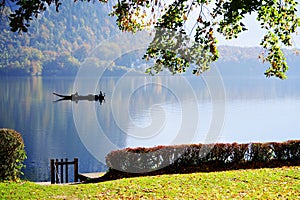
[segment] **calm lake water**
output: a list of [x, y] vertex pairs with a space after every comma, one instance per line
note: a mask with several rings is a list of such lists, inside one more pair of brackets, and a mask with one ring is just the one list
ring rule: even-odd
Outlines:
[[[171, 76], [149, 77], [130, 76], [125, 77], [103, 77], [96, 83], [92, 83], [93, 87], [87, 87], [83, 90], [80, 86], [88, 83], [91, 79], [85, 78], [78, 80], [73, 78], [39, 77], [26, 78], [16, 77], [0, 77], [0, 106], [1, 110], [0, 121], [0, 127], [15, 129], [23, 135], [28, 157], [26, 161], [25, 178], [34, 181], [45, 181], [50, 179], [49, 159], [54, 158], [79, 158], [79, 172], [106, 171], [105, 155], [112, 150], [126, 147], [151, 146], [187, 143], [229, 142], [284, 141], [292, 139], [300, 139], [300, 86], [300, 79], [291, 77], [285, 81], [261, 78], [235, 78], [223, 77], [223, 86], [220, 82], [199, 77], [175, 77]], [[51, 93], [71, 94], [77, 91], [82, 95], [98, 93], [100, 89], [106, 93], [106, 101], [101, 106], [99, 102], [87, 101], [72, 102], [68, 101], [53, 102], [58, 98]]]

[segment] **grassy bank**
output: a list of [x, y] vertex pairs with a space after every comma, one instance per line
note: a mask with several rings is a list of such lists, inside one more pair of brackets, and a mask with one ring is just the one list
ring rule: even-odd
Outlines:
[[10, 182], [0, 183], [0, 199], [119, 199], [139, 199], [143, 198], [148, 199], [207, 199], [255, 199], [259, 198], [272, 199], [300, 199], [300, 167], [286, 167], [282, 168], [249, 170], [241, 170], [221, 172], [202, 173], [171, 175], [166, 175], [151, 177], [144, 177], [123, 179], [93, 184], [65, 185], [56, 185], [44, 186], [29, 182], [22, 182], [14, 183]]

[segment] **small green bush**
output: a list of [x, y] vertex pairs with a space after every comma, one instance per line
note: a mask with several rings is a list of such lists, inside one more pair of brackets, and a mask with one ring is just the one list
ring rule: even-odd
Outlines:
[[20, 133], [10, 129], [0, 129], [0, 180], [15, 180], [19, 178], [22, 173], [21, 170], [24, 166], [22, 163], [27, 157], [26, 158], [26, 153], [24, 149], [24, 142]]

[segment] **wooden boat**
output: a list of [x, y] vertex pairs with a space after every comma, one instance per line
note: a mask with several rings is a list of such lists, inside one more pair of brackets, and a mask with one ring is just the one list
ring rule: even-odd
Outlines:
[[59, 101], [66, 100], [77, 101], [75, 102], [82, 100], [95, 101], [99, 101], [101, 102], [105, 100], [105, 93], [100, 92], [100, 94], [98, 95], [89, 94], [84, 96], [80, 95], [79, 96], [77, 92], [74, 94], [68, 95], [64, 95], [53, 92], [53, 94], [61, 98], [62, 99], [56, 100]]

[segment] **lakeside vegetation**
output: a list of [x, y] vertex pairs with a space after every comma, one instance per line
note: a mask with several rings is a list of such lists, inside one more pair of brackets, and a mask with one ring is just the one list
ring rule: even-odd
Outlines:
[[92, 184], [64, 185], [39, 185], [35, 183], [25, 181], [13, 182], [4, 182], [0, 183], [0, 198], [3, 199], [139, 199], [151, 199], [155, 198], [160, 199], [300, 199], [300, 166], [296, 167], [271, 168], [251, 170], [239, 170], [218, 172], [204, 173], [180, 174], [129, 178]]
[[[104, 6], [98, 4], [88, 3], [81, 3], [65, 2], [60, 8], [59, 14], [53, 9], [49, 9], [40, 17], [34, 20], [27, 33], [21, 34], [11, 32], [8, 18], [11, 12], [10, 7], [6, 7], [2, 12], [0, 18], [0, 75], [19, 76], [75, 76], [79, 68], [91, 51], [97, 47], [102, 42], [118, 33], [114, 20], [108, 16], [110, 5]], [[106, 61], [112, 52], [122, 52], [127, 45], [120, 44], [111, 42], [108, 48], [97, 49], [97, 57], [102, 63]], [[115, 64], [117, 69], [115, 73], [119, 73], [121, 67], [130, 65], [129, 63], [136, 60], [137, 54], [132, 54], [124, 58], [120, 58]]]

